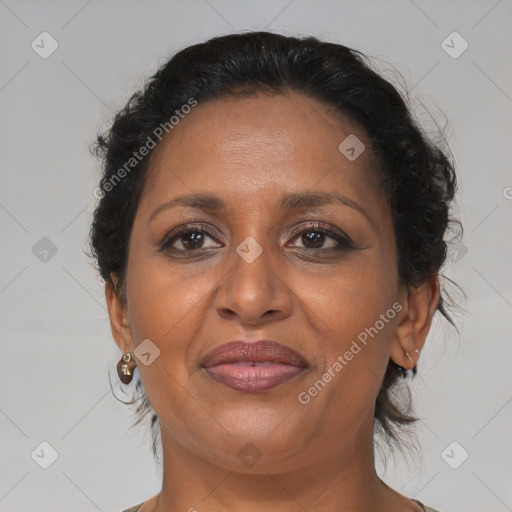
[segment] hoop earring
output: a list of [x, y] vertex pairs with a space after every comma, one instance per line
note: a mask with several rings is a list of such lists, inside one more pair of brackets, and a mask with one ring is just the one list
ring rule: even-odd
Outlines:
[[135, 361], [132, 357], [130, 352], [126, 352], [122, 357], [117, 364], [117, 371], [120, 381], [125, 384], [129, 384], [133, 378], [133, 373], [137, 365]]
[[[400, 377], [402, 378], [406, 378], [408, 373], [408, 370], [401, 366], [396, 363], [393, 362]], [[416, 364], [412, 369], [412, 375], [411, 379], [417, 373], [417, 369]]]
[[[412, 376], [411, 378], [415, 376], [417, 372], [417, 368], [415, 364], [413, 359], [411, 358], [410, 354], [406, 351], [404, 351], [407, 356], [409, 359], [413, 364], [412, 372]], [[419, 350], [415, 350], [416, 353], [419, 353]]]
[[407, 372], [407, 370], [403, 367], [395, 363], [394, 363], [396, 367], [398, 373], [401, 378], [406, 378]]

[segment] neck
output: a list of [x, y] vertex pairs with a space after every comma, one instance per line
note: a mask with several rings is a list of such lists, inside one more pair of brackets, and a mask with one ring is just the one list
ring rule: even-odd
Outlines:
[[246, 472], [240, 472], [198, 456], [180, 443], [165, 427], [161, 428], [164, 466], [162, 492], [154, 498], [151, 512], [199, 511], [246, 512], [259, 512], [266, 509], [275, 512], [289, 512], [301, 510], [316, 511], [335, 510], [341, 512], [371, 512], [377, 507], [383, 511], [401, 508], [403, 512], [419, 510], [411, 501], [392, 490], [378, 476], [375, 470], [373, 446], [373, 418], [371, 416], [355, 437], [344, 439], [342, 435], [329, 452], [323, 456], [313, 449], [300, 452], [300, 459], [291, 457], [289, 465], [284, 464], [264, 465], [263, 460]]

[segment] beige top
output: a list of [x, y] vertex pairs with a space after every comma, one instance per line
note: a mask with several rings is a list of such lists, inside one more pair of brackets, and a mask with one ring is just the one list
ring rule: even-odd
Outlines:
[[[434, 509], [423, 504], [417, 500], [413, 500], [421, 506], [425, 512], [441, 512], [440, 510]], [[122, 512], [137, 512], [142, 505], [144, 503], [141, 503], [124, 511]]]

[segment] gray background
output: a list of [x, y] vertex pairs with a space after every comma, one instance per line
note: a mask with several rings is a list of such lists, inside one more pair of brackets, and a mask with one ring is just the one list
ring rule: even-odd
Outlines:
[[[2, 263], [0, 273], [1, 354], [0, 361], [0, 511], [118, 511], [154, 495], [160, 488], [160, 469], [154, 465], [144, 428], [129, 431], [130, 411], [112, 397], [107, 371], [111, 371], [113, 384], [119, 352], [111, 337], [101, 283], [83, 252], [95, 199], [92, 194], [100, 168], [87, 151], [96, 131], [105, 128], [110, 117], [170, 53], [210, 37], [244, 29], [260, 29], [293, 34], [309, 34], [357, 48], [376, 58], [374, 64], [393, 80], [393, 66], [403, 74], [421, 118], [427, 129], [435, 127], [425, 109], [443, 126], [448, 118], [447, 131], [461, 182], [457, 205], [465, 228], [464, 245], [452, 252], [445, 272], [463, 286], [468, 296], [463, 317], [458, 317], [461, 335], [436, 320], [420, 360], [418, 377], [413, 384], [423, 463], [390, 461], [383, 478], [397, 490], [446, 511], [512, 511], [511, 468], [512, 395], [511, 378], [511, 234], [512, 184], [511, 167], [512, 69], [510, 65], [512, 1], [498, 1], [308, 1], [232, 2], [226, 0], [155, 2], [82, 0], [45, 2], [0, 0], [0, 29], [2, 64], [0, 71], [1, 147], [0, 225], [2, 230]], [[55, 53], [43, 59], [30, 45], [45, 30], [59, 43]], [[447, 54], [441, 43], [456, 30], [470, 46], [456, 59]], [[47, 470], [39, 465], [50, 462], [51, 450], [40, 442], [47, 441], [59, 455]], [[449, 467], [461, 462], [465, 449], [470, 457], [456, 469]], [[453, 52], [461, 49], [462, 40], [453, 40]], [[50, 246], [46, 236], [58, 251], [41, 253]], [[118, 384], [113, 390], [123, 398]]]

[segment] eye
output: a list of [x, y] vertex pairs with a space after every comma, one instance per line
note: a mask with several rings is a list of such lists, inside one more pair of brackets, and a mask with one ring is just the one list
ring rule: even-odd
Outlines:
[[[292, 241], [296, 240], [304, 245], [292, 245], [292, 247], [308, 249], [314, 252], [328, 252], [340, 250], [347, 250], [355, 248], [351, 239], [341, 231], [333, 228], [329, 225], [321, 222], [314, 222], [296, 229], [291, 233]], [[197, 224], [193, 225], [188, 225], [174, 230], [166, 236], [159, 246], [159, 253], [164, 251], [182, 254], [222, 247], [222, 244], [216, 241], [220, 236], [212, 233], [213, 230], [206, 225], [202, 224]]]
[[[189, 252], [204, 249], [208, 249], [216, 247], [220, 247], [223, 245], [218, 243], [208, 229], [203, 225], [190, 225], [172, 232], [166, 237], [160, 245], [160, 251], [169, 250], [176, 252]], [[211, 242], [208, 244], [208, 239]]]
[[[300, 228], [292, 233], [294, 236], [292, 240], [295, 239], [303, 244], [303, 248], [325, 252], [336, 250], [344, 250], [354, 248], [352, 240], [346, 235], [340, 231], [334, 229], [327, 224], [319, 222], [314, 222], [305, 227]], [[300, 246], [295, 245], [294, 247], [302, 248]]]

